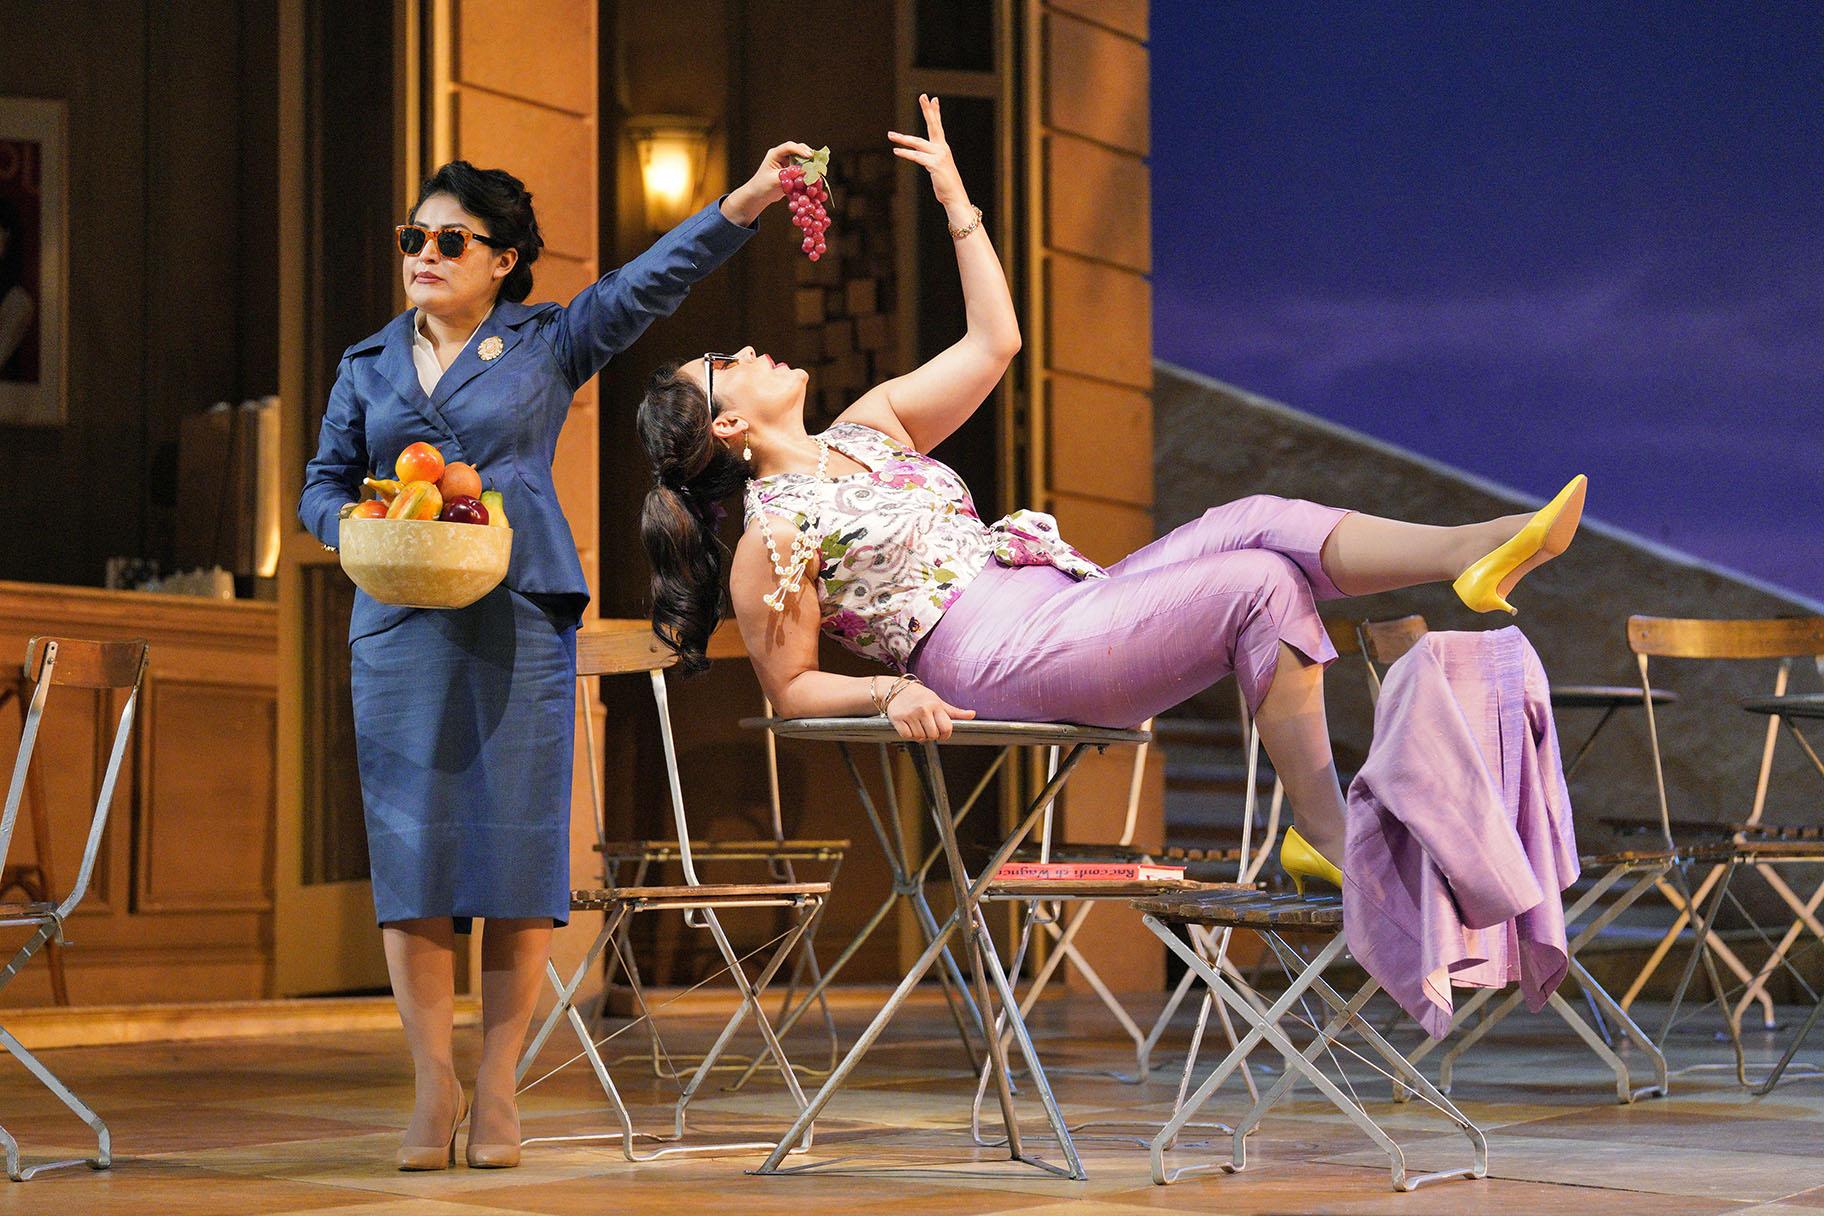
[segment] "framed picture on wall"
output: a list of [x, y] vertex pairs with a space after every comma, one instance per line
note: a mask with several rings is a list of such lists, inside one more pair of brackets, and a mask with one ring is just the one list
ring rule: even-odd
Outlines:
[[0, 97], [0, 425], [57, 426], [65, 422], [68, 237], [66, 107], [63, 101]]

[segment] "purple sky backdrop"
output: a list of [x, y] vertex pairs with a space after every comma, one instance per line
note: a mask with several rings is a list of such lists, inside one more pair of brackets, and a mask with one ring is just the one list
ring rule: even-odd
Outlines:
[[1155, 0], [1152, 10], [1155, 339], [1157, 355], [1538, 496], [1550, 495], [1575, 471], [1591, 474], [1590, 514], [1644, 536], [1824, 601], [1824, 5], [1803, 3], [1573, 5], [1230, 2]]

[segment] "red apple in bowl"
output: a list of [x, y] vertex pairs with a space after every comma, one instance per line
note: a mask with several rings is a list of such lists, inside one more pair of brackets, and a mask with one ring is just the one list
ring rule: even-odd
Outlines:
[[486, 507], [475, 497], [464, 495], [457, 495], [446, 500], [438, 518], [445, 522], [486, 525], [489, 519]]

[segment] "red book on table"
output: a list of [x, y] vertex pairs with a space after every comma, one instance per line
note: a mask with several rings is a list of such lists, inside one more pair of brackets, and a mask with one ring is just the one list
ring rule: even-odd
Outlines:
[[1185, 873], [1185, 866], [1148, 863], [1104, 862], [1007, 862], [995, 874], [996, 881], [1164, 881], [1183, 880]]

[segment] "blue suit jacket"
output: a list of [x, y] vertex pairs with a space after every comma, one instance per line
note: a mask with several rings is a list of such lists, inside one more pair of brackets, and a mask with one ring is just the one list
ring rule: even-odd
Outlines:
[[[422, 391], [412, 356], [415, 309], [399, 315], [379, 332], [345, 350], [320, 429], [318, 451], [308, 465], [297, 514], [306, 527], [326, 546], [339, 542], [339, 508], [360, 496], [363, 477], [392, 478], [392, 460], [409, 444], [422, 440], [437, 446], [447, 460], [475, 464], [488, 488], [501, 490], [515, 535], [506, 587], [556, 603], [579, 619], [590, 595], [570, 529], [557, 500], [551, 469], [559, 434], [576, 390], [661, 316], [672, 314], [693, 286], [740, 248], [755, 230], [728, 222], [716, 204], [704, 208], [631, 262], [587, 287], [567, 306], [500, 302], [428, 396]], [[415, 609], [385, 605], [358, 591], [351, 624], [350, 641], [386, 630]], [[485, 362], [477, 351], [491, 336], [501, 339], [501, 354]]]

